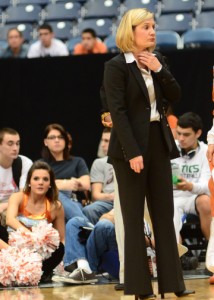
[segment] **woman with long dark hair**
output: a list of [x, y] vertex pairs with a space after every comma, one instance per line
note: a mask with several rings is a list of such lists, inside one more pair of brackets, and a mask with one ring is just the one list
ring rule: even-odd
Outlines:
[[52, 253], [51, 257], [43, 261], [43, 265], [42, 270], [43, 270], [42, 281], [44, 281], [52, 275], [53, 270], [62, 260], [64, 253], [65, 223], [64, 225], [64, 212], [62, 204], [58, 200], [58, 191], [55, 182], [55, 177], [51, 168], [47, 163], [40, 161], [35, 161], [31, 167], [28, 173], [24, 191], [15, 193], [10, 196], [8, 206], [6, 220], [7, 225], [14, 230], [21, 228], [26, 231], [31, 230], [32, 226], [36, 226], [41, 221], [45, 221], [48, 223], [52, 223], [54, 228], [59, 232], [60, 243], [58, 248]]

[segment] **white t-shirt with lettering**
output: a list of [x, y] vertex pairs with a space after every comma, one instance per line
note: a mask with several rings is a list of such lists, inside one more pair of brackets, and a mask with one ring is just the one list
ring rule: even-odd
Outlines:
[[32, 161], [28, 158], [24, 156], [20, 155], [19, 156], [22, 160], [22, 169], [19, 183], [19, 187], [18, 188], [13, 178], [12, 170], [12, 166], [6, 169], [1, 166], [0, 167], [0, 203], [4, 203], [9, 201], [8, 200], [12, 193], [16, 192], [20, 189], [24, 188], [27, 176], [28, 171], [32, 164]]

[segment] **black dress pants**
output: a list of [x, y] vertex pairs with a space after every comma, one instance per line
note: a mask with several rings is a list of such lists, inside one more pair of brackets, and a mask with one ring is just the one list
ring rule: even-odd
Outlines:
[[135, 173], [130, 167], [129, 162], [117, 159], [112, 159], [118, 183], [119, 193], [125, 231], [125, 286], [124, 290], [125, 294], [129, 294], [144, 295], [153, 293], [151, 282], [151, 278], [149, 270], [144, 232], [144, 203], [146, 197], [154, 231], [158, 277], [159, 293], [174, 292], [185, 290], [181, 266], [178, 252], [173, 220], [173, 196], [170, 157], [163, 136], [159, 122], [152, 122], [150, 126], [150, 134], [148, 150], [143, 157], [144, 161], [144, 169], [139, 173]]

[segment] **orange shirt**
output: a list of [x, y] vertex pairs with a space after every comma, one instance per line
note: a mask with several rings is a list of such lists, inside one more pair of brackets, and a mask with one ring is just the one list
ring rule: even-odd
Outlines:
[[51, 206], [50, 202], [46, 197], [45, 201], [46, 203], [46, 208], [43, 214], [39, 215], [34, 215], [28, 212], [26, 209], [27, 204], [29, 196], [26, 194], [24, 194], [24, 197], [19, 208], [18, 214], [30, 219], [35, 220], [44, 220], [46, 219], [50, 224], [52, 221], [50, 211], [51, 210], [50, 206]]
[[98, 41], [96, 41], [94, 46], [92, 50], [91, 52], [90, 50], [90, 52], [83, 47], [81, 43], [78, 43], [74, 48], [73, 54], [88, 54], [92, 53], [94, 54], [103, 53], [107, 53], [107, 49], [106, 45], [102, 42]]
[[177, 125], [177, 121], [178, 121], [177, 117], [173, 115], [169, 115], [168, 117], [167, 115], [167, 118], [169, 125], [171, 129], [176, 129]]

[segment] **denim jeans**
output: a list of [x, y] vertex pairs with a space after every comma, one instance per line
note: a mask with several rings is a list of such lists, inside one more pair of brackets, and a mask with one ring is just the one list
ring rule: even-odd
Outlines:
[[115, 250], [117, 249], [117, 245], [116, 241], [114, 224], [108, 220], [104, 219], [100, 220], [95, 226], [88, 238], [86, 244], [80, 243], [79, 238], [80, 226], [92, 227], [84, 218], [76, 217], [67, 222], [66, 227], [65, 251], [64, 260], [64, 266], [72, 265], [80, 259], [86, 259], [89, 263], [90, 266], [93, 271], [97, 271], [98, 266], [102, 255], [106, 251]]
[[67, 191], [59, 191], [59, 199], [62, 204], [64, 209], [65, 217], [66, 222], [70, 219], [74, 217], [82, 217], [86, 219], [87, 221], [87, 219], [83, 213], [82, 208], [79, 203], [71, 198], [70, 197], [70, 192], [68, 193], [65, 192]]
[[84, 215], [87, 216], [88, 220], [93, 224], [95, 225], [99, 220], [100, 218], [103, 214], [108, 212], [113, 209], [113, 201], [95, 201], [95, 202], [91, 204], [84, 207], [83, 210]]

